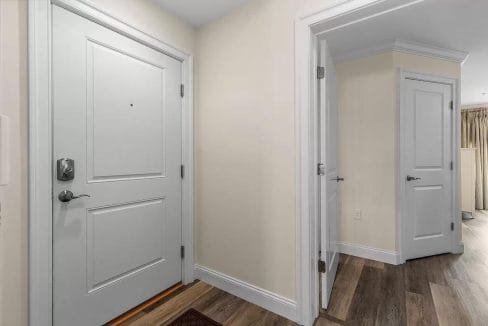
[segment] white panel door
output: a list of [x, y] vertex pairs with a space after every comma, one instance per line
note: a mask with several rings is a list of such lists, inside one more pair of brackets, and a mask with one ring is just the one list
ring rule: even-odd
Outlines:
[[[181, 153], [181, 100], [179, 92], [181, 81], [181, 63], [163, 54], [55, 5], [53, 11], [53, 273], [54, 325], [101, 325], [181, 280], [181, 180], [180, 175]], [[74, 159], [74, 179], [70, 181], [58, 181], [56, 161], [62, 158]], [[58, 194], [68, 189], [75, 195], [86, 194], [91, 197], [75, 198], [68, 202], [59, 201]]]
[[319, 81], [319, 110], [318, 114], [319, 120], [318, 132], [319, 136], [318, 156], [321, 164], [319, 176], [319, 203], [320, 225], [320, 258], [325, 264], [325, 273], [321, 273], [321, 308], [327, 308], [336, 274], [339, 259], [339, 255], [337, 250], [338, 224], [338, 186], [342, 178], [338, 177], [337, 164], [337, 145], [338, 139], [337, 135], [338, 115], [338, 108], [336, 94], [336, 82], [335, 67], [325, 41], [321, 41], [320, 48], [320, 56], [319, 65], [325, 67], [325, 78]]
[[453, 172], [451, 167], [452, 155], [452, 111], [450, 105], [452, 98], [452, 85], [419, 80], [408, 79], [405, 81], [403, 114], [404, 142], [403, 155], [404, 159], [405, 205], [405, 236], [403, 253], [405, 260], [449, 252], [451, 248], [452, 196], [452, 182]]

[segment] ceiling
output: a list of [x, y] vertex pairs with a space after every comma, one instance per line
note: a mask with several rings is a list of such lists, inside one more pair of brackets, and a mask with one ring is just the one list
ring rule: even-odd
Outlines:
[[378, 47], [385, 44], [394, 42], [396, 38], [407, 41], [418, 42], [449, 49], [468, 52], [469, 55], [462, 68], [461, 102], [465, 104], [488, 103], [488, 29], [486, 25], [486, 14], [488, 10], [488, 0], [426, 0], [414, 5], [367, 20], [325, 34], [333, 56], [337, 58], [346, 56], [352, 52], [359, 52], [367, 48]]
[[226, 14], [249, 0], [153, 0], [162, 7], [178, 16], [185, 21], [196, 27], [203, 25]]

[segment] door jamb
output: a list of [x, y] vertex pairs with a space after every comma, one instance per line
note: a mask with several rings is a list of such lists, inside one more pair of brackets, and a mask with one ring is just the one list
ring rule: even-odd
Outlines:
[[317, 229], [318, 221], [316, 206], [317, 190], [314, 179], [316, 170], [315, 154], [316, 142], [314, 135], [317, 89], [316, 71], [317, 59], [317, 47], [319, 34], [326, 37], [327, 32], [419, 3], [424, 0], [333, 0], [331, 4], [316, 11], [299, 15], [295, 20], [295, 152], [295, 179], [296, 253], [295, 262], [296, 276], [296, 320], [303, 325], [312, 325], [319, 312], [319, 299], [314, 288], [318, 282], [318, 266], [317, 262], [319, 241]]
[[182, 82], [185, 86], [185, 95], [182, 100], [182, 163], [185, 167], [185, 176], [182, 180], [182, 243], [185, 247], [185, 257], [182, 262], [182, 280], [184, 284], [193, 282], [193, 196], [194, 192], [193, 179], [194, 170], [193, 161], [193, 55], [155, 38], [132, 26], [128, 22], [107, 13], [92, 4], [88, 4], [83, 0], [38, 0], [28, 2], [29, 96], [29, 245], [29, 325], [52, 326], [52, 288], [53, 284], [52, 273], [52, 164], [51, 80], [51, 46], [52, 6], [57, 5], [176, 59], [182, 62]]
[[451, 222], [454, 223], [454, 232], [451, 233], [451, 243], [450, 247], [451, 253], [464, 253], [464, 245], [462, 241], [462, 228], [461, 213], [459, 203], [459, 191], [460, 169], [459, 164], [460, 132], [460, 97], [459, 80], [454, 78], [450, 78], [411, 71], [399, 68], [398, 71], [398, 118], [398, 150], [397, 154], [398, 160], [398, 172], [397, 179], [398, 185], [397, 189], [398, 193], [397, 204], [398, 209], [397, 216], [397, 235], [399, 258], [401, 264], [407, 262], [404, 255], [405, 241], [405, 232], [406, 226], [405, 222], [406, 210], [406, 206], [405, 199], [406, 191], [404, 179], [405, 174], [404, 157], [403, 149], [405, 146], [404, 130], [402, 128], [404, 116], [405, 83], [407, 79], [414, 79], [445, 84], [451, 86], [453, 109], [451, 125], [451, 147], [453, 166], [453, 171], [451, 191], [451, 212], [452, 210]]

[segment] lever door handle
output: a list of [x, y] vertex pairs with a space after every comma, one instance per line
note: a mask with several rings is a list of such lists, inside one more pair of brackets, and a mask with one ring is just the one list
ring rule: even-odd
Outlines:
[[406, 181], [412, 181], [419, 180], [422, 178], [416, 177], [412, 177], [414, 176], [407, 175], [406, 177]]
[[344, 178], [337, 176], [337, 177], [330, 180], [334, 180], [338, 182], [343, 181], [344, 181]]
[[91, 197], [90, 195], [86, 194], [75, 195], [69, 190], [64, 190], [59, 193], [58, 198], [61, 202], [70, 202], [71, 200], [83, 197]]

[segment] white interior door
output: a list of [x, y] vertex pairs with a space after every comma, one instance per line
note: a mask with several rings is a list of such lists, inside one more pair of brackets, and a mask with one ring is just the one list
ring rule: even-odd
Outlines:
[[453, 89], [451, 85], [440, 83], [407, 78], [404, 83], [403, 92], [402, 126], [403, 130], [404, 143], [402, 156], [404, 161], [403, 177], [405, 182], [404, 215], [404, 246], [403, 253], [405, 260], [449, 252], [451, 248], [452, 226], [452, 184], [453, 172], [451, 164], [452, 160], [452, 118], [453, 112], [451, 105]]
[[[181, 280], [181, 180], [180, 175], [181, 153], [181, 100], [179, 92], [181, 81], [181, 63], [161, 53], [59, 7], [53, 5], [53, 229], [53, 313], [55, 325], [101, 325]], [[58, 181], [56, 161], [62, 158], [74, 159], [74, 180]], [[68, 202], [59, 201], [58, 194], [68, 189], [75, 195], [86, 194], [91, 197], [75, 198]]]
[[338, 110], [336, 90], [335, 67], [325, 41], [321, 41], [320, 46], [319, 65], [325, 68], [325, 78], [319, 80], [319, 110], [318, 115], [319, 124], [318, 128], [319, 140], [318, 152], [319, 164], [323, 164], [319, 167], [319, 192], [320, 236], [320, 259], [325, 265], [325, 272], [321, 274], [321, 307], [325, 309], [328, 304], [336, 274], [339, 257], [337, 249], [338, 225], [338, 186], [341, 179], [338, 175], [337, 166], [337, 138]]

